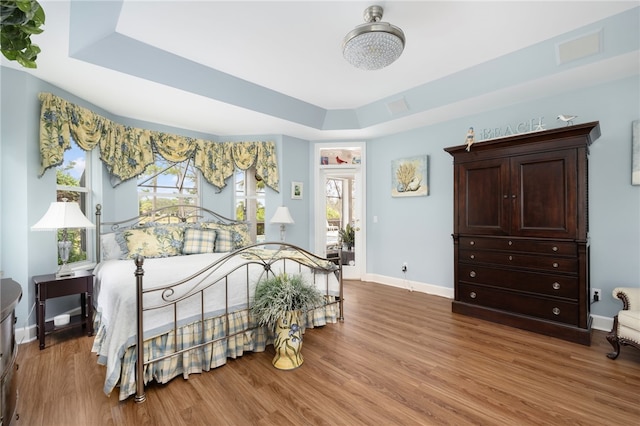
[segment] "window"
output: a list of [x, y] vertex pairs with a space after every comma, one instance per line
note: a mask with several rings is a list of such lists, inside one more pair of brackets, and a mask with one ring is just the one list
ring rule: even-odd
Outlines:
[[[56, 199], [59, 203], [65, 199], [69, 202], [77, 202], [87, 218], [92, 218], [90, 199], [91, 190], [90, 183], [90, 155], [80, 148], [73, 142], [70, 149], [65, 151], [62, 165], [56, 166]], [[93, 234], [88, 234], [86, 229], [67, 229], [67, 238], [71, 243], [71, 249], [68, 262], [70, 264], [91, 260], [93, 250], [87, 247], [93, 247], [93, 242], [88, 240], [93, 238]], [[57, 237], [59, 242], [63, 240], [63, 230], [58, 230]], [[58, 264], [62, 265], [62, 260], [58, 257]]]
[[260, 242], [265, 241], [265, 185], [261, 178], [256, 177], [255, 168], [250, 168], [245, 171], [236, 169], [235, 174], [235, 219], [250, 222], [250, 233], [252, 241]]
[[155, 158], [155, 163], [147, 167], [144, 173], [138, 177], [137, 181], [139, 204], [139, 214], [145, 214], [159, 208], [175, 205], [191, 205], [196, 206], [200, 205], [199, 193], [200, 173], [195, 169], [192, 158], [181, 162], [174, 162], [166, 160], [156, 153]]

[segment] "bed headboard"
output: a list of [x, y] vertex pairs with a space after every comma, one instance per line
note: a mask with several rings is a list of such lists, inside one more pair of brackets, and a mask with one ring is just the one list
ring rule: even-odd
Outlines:
[[150, 210], [140, 215], [119, 221], [107, 222], [102, 222], [102, 206], [97, 203], [95, 212], [96, 218], [96, 258], [99, 263], [102, 259], [102, 236], [107, 233], [116, 232], [152, 224], [165, 224], [210, 223], [226, 226], [242, 225], [248, 226], [249, 222], [235, 220], [226, 217], [206, 208], [192, 205], [179, 205], [162, 207], [157, 209]]

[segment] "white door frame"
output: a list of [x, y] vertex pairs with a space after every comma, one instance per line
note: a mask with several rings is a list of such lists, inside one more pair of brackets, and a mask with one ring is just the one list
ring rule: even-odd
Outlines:
[[[315, 220], [314, 232], [315, 252], [322, 255], [326, 255], [326, 178], [330, 176], [337, 176], [354, 175], [356, 182], [356, 202], [354, 206], [357, 225], [360, 229], [356, 234], [355, 245], [355, 261], [353, 266], [343, 265], [343, 278], [360, 280], [366, 274], [366, 202], [365, 198], [366, 190], [366, 169], [365, 142], [340, 142], [338, 143], [319, 143], [315, 144], [314, 165], [315, 198], [314, 202], [315, 210], [314, 214]], [[321, 165], [321, 150], [341, 148], [360, 149], [361, 156], [359, 164]]]

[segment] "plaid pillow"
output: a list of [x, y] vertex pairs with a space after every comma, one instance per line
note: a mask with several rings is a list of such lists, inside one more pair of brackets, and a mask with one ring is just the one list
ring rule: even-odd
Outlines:
[[246, 223], [226, 224], [211, 222], [201, 222], [201, 229], [211, 229], [227, 231], [231, 231], [233, 235], [234, 244], [232, 249], [238, 249], [248, 245], [253, 244], [249, 235], [249, 225]]
[[233, 251], [235, 247], [234, 240], [234, 232], [226, 229], [216, 229], [216, 236], [215, 247], [214, 252], [219, 253], [228, 252]]
[[182, 254], [192, 254], [209, 253], [213, 252], [216, 238], [216, 232], [212, 230], [202, 230], [191, 228], [186, 228], [184, 236], [184, 240]]

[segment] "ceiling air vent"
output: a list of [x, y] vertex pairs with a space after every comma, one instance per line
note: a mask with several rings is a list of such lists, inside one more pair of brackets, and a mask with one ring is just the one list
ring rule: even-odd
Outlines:
[[393, 101], [387, 103], [387, 106], [388, 110], [392, 116], [407, 112], [409, 109], [405, 99], [403, 98], [402, 98], [397, 100]]

